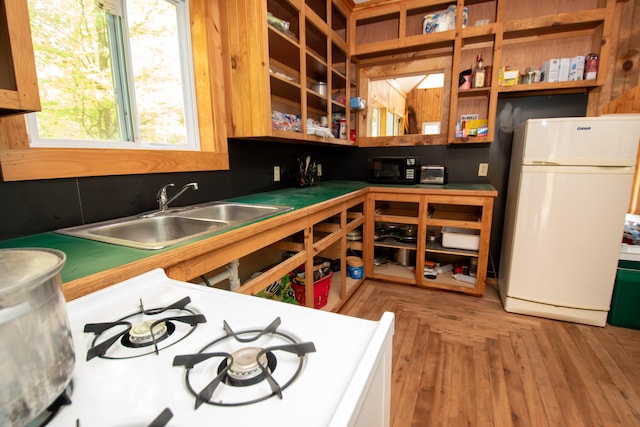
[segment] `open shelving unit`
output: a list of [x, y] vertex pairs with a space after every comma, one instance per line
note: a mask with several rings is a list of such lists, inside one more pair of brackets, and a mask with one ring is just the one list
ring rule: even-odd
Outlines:
[[[348, 100], [357, 93], [355, 72], [348, 46], [348, 21], [350, 6], [343, 0], [324, 1], [314, 0], [239, 0], [225, 3], [221, 7], [227, 19], [227, 29], [230, 34], [227, 49], [230, 60], [225, 78], [231, 84], [228, 93], [230, 108], [229, 136], [240, 138], [254, 138], [317, 142], [341, 145], [354, 145], [349, 138], [350, 131], [356, 127]], [[340, 118], [346, 119], [345, 138], [334, 137]], [[324, 131], [315, 127], [323, 122], [326, 117], [328, 126]], [[272, 23], [267, 22], [267, 13], [276, 18]], [[318, 83], [324, 83], [325, 90], [318, 89]]]
[[[251, 244], [242, 242], [227, 247], [222, 253], [209, 255], [189, 261], [189, 266], [182, 265], [180, 269], [205, 270], [204, 277], [213, 276], [224, 271], [229, 263], [237, 259], [239, 263], [240, 288], [234, 290], [242, 293], [281, 300], [270, 290], [278, 288], [283, 278], [301, 271], [311, 271], [325, 260], [338, 268], [333, 271], [327, 303], [321, 310], [337, 311], [358, 287], [364, 279], [353, 279], [346, 274], [346, 258], [350, 251], [357, 251], [362, 254], [364, 248], [362, 242], [346, 240], [347, 232], [365, 226], [365, 196], [357, 196], [297, 220], [254, 237]], [[305, 295], [304, 306], [314, 307], [314, 284], [307, 281], [305, 285]], [[218, 286], [224, 289], [228, 282], [223, 282]]]
[[[442, 195], [432, 192], [419, 190], [397, 194], [378, 189], [369, 193], [369, 207], [367, 211], [370, 218], [367, 228], [365, 247], [370, 247], [365, 264], [367, 277], [405, 284], [450, 290], [475, 295], [483, 295], [486, 283], [486, 272], [489, 254], [489, 244], [493, 205], [494, 192], [478, 194], [452, 192], [446, 195]], [[451, 247], [444, 247], [440, 239], [431, 240], [430, 235], [439, 236], [443, 227], [475, 230], [479, 235], [478, 250], [459, 249]], [[471, 265], [476, 265], [475, 283], [470, 283], [453, 277], [453, 271], [441, 273], [434, 280], [424, 276], [423, 267], [427, 260], [442, 266], [449, 264], [466, 265], [471, 271]], [[413, 225], [417, 227], [417, 237], [415, 242], [404, 242], [393, 237], [375, 238], [375, 231], [380, 223], [389, 223], [397, 225]], [[393, 258], [393, 250], [410, 250], [412, 255], [409, 265], [398, 265]], [[386, 254], [387, 262], [382, 264], [374, 262], [375, 258]]]
[[[391, 1], [382, 4], [363, 4], [355, 6], [351, 19], [351, 51], [354, 56], [373, 64], [378, 57], [382, 62], [395, 58], [397, 62], [407, 57], [419, 55], [442, 55], [451, 52], [450, 85], [449, 102], [444, 101], [448, 120], [443, 127], [444, 138], [430, 138], [431, 144], [447, 143], [451, 144], [488, 143], [494, 140], [497, 103], [500, 96], [522, 96], [586, 92], [605, 84], [607, 65], [611, 57], [611, 36], [616, 0], [604, 0], [566, 1], [542, 0], [534, 2], [523, 0], [460, 0], [456, 2], [425, 0]], [[506, 66], [523, 73], [530, 67], [538, 68], [546, 60], [565, 57], [584, 56], [593, 53], [599, 55], [600, 67], [596, 80], [567, 81], [552, 83], [547, 82], [506, 86], [499, 86], [499, 70]], [[456, 5], [456, 29], [422, 34], [422, 19], [427, 15], [444, 10], [451, 5]], [[461, 72], [473, 67], [477, 54], [482, 54], [485, 66], [491, 66], [490, 75], [485, 75], [485, 88], [459, 89], [458, 77]], [[456, 125], [465, 115], [475, 115], [488, 121], [487, 136], [456, 137]], [[406, 144], [407, 135], [396, 137], [398, 144]], [[463, 26], [463, 11], [468, 13], [467, 27]], [[383, 140], [383, 145], [394, 145], [393, 141]]]

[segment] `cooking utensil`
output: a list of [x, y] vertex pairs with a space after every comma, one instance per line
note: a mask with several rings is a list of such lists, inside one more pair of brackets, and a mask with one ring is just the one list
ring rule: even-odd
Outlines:
[[411, 250], [407, 248], [398, 248], [396, 251], [396, 260], [399, 264], [403, 266], [407, 266], [410, 265], [411, 261]]
[[374, 258], [374, 266], [379, 266], [387, 263], [387, 258], [383, 256], [377, 256], [375, 257]]
[[327, 96], [327, 86], [326, 82], [319, 81], [319, 82], [313, 84], [312, 86], [312, 90], [323, 96]]
[[56, 250], [25, 248], [23, 249], [0, 249], [0, 342], [0, 364], [4, 383], [0, 390], [0, 426], [23, 426], [40, 414], [62, 393], [69, 383], [75, 362], [75, 354], [59, 274], [66, 260], [65, 253]]
[[362, 232], [360, 229], [356, 229], [347, 233], [346, 238], [350, 241], [358, 241], [362, 240]]
[[415, 238], [417, 235], [417, 229], [414, 225], [410, 224], [401, 227], [400, 233], [401, 237], [411, 237]]

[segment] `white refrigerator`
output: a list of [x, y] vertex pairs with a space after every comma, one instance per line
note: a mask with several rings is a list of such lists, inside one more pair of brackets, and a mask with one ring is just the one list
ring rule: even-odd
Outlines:
[[498, 282], [500, 294], [505, 311], [604, 327], [609, 310], [626, 214], [629, 202], [640, 135], [640, 115], [581, 118], [531, 119], [519, 126], [514, 131]]

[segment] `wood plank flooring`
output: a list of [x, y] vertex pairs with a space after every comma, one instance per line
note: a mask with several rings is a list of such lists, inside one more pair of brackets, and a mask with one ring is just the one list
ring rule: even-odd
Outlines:
[[339, 313], [375, 320], [385, 311], [393, 311], [396, 317], [393, 351], [391, 422], [392, 427], [424, 426], [640, 426], [640, 331], [608, 325], [602, 328], [508, 313], [504, 311], [495, 287], [488, 286], [484, 297], [480, 298], [453, 293], [367, 280], [341, 309]]

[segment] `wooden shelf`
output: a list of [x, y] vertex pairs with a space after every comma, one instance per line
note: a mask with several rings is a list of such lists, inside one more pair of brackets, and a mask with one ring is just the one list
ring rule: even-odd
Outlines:
[[404, 248], [412, 250], [417, 250], [416, 242], [405, 242], [399, 241], [390, 236], [385, 238], [374, 242], [374, 247], [400, 248]]
[[[468, 7], [469, 17], [465, 29], [459, 21], [455, 30], [416, 35], [417, 22], [426, 14], [445, 9], [450, 3], [426, 0], [414, 0], [408, 3], [398, 0], [389, 0], [378, 5], [355, 5], [350, 25], [357, 36], [351, 52], [370, 67], [391, 62], [400, 68], [403, 59], [411, 63], [420, 55], [442, 55], [442, 49], [448, 45], [452, 52], [452, 63], [449, 69], [449, 91], [443, 95], [449, 102], [443, 102], [447, 119], [441, 121], [445, 138], [433, 139], [428, 144], [455, 144], [488, 143], [494, 140], [498, 98], [512, 95], [525, 96], [586, 92], [604, 84], [611, 53], [610, 35], [615, 16], [615, 0], [607, 0], [584, 2], [557, 2], [542, 0], [536, 3], [523, 0], [462, 0], [457, 6]], [[600, 71], [597, 81], [548, 83], [507, 87], [497, 86], [500, 67], [509, 65], [513, 69], [524, 70], [532, 66], [538, 68], [548, 59], [584, 56], [590, 53], [600, 54]], [[484, 64], [493, 68], [486, 88], [458, 91], [458, 74], [474, 63], [476, 54], [483, 54]], [[488, 120], [488, 134], [482, 137], [455, 138], [456, 123], [466, 114], [475, 114]], [[359, 134], [359, 146], [407, 145], [404, 136], [374, 139]], [[379, 76], [371, 71], [364, 75], [371, 79]], [[479, 20], [488, 22], [480, 25], [472, 25]]]
[[598, 86], [597, 80], [580, 80], [576, 81], [569, 81], [553, 83], [546, 83], [522, 84], [511, 86], [499, 86], [498, 91], [501, 93], [527, 92], [571, 90], [583, 92]]
[[[403, 242], [389, 236], [376, 241], [374, 235], [376, 224], [381, 218], [380, 212], [385, 212], [394, 209], [399, 204], [405, 207], [415, 201], [415, 193], [421, 194], [421, 190], [416, 189], [410, 193], [404, 192], [394, 197], [392, 201], [384, 200], [390, 196], [381, 191], [370, 193], [369, 212], [375, 223], [369, 223], [365, 228], [364, 243], [373, 249], [368, 252], [365, 263], [366, 274], [376, 279], [394, 281], [399, 283], [423, 286], [457, 291], [475, 295], [482, 295], [485, 289], [489, 249], [494, 193], [489, 194], [459, 193], [437, 194], [426, 192], [420, 197], [418, 207], [417, 238], [415, 242]], [[424, 278], [421, 270], [416, 273], [410, 269], [390, 264], [384, 264], [380, 266], [373, 266], [375, 250], [380, 254], [393, 253], [393, 249], [408, 249], [415, 258], [415, 265], [421, 266], [428, 260], [444, 264], [466, 263], [471, 269], [471, 264], [477, 264], [477, 281], [475, 285], [453, 279], [451, 274], [440, 275], [434, 280]], [[441, 241], [428, 241], [427, 235], [445, 226], [475, 230], [479, 230], [479, 250], [471, 250], [443, 247]]]
[[606, 10], [604, 9], [585, 10], [568, 13], [561, 13], [531, 18], [508, 21], [504, 23], [503, 36], [505, 40], [550, 34], [555, 33], [561, 33], [584, 30], [587, 29], [592, 30], [596, 28], [604, 22], [606, 15]]
[[[337, 311], [364, 280], [352, 279], [346, 276], [346, 257], [350, 248], [360, 245], [357, 250], [367, 252], [360, 242], [351, 242], [346, 239], [346, 231], [343, 225], [348, 217], [353, 218], [349, 225], [354, 227], [364, 225], [364, 214], [362, 210], [365, 203], [365, 195], [359, 195], [334, 203], [297, 220], [277, 226], [268, 232], [279, 237], [275, 240], [263, 241], [265, 247], [257, 247], [253, 244], [247, 245], [242, 253], [230, 255], [241, 259], [240, 266], [258, 262], [273, 263], [273, 250], [295, 252], [293, 256], [287, 258], [283, 257], [281, 261], [267, 268], [263, 265], [257, 266], [250, 271], [262, 271], [261, 274], [247, 281], [237, 291], [247, 294], [255, 294], [302, 265], [306, 271], [317, 266], [317, 256], [340, 261], [341, 270], [333, 272], [328, 303], [322, 310], [329, 311]], [[313, 307], [313, 283], [306, 283], [306, 306]], [[285, 228], [290, 234], [285, 239], [281, 237]]]
[[389, 278], [393, 280], [399, 280], [402, 282], [406, 282], [415, 283], [416, 275], [414, 270], [406, 266], [403, 266], [388, 262], [387, 263], [374, 267], [374, 274], [378, 277], [382, 278], [383, 277]]
[[474, 39], [483, 37], [488, 36], [494, 36], [497, 32], [497, 25], [494, 23], [490, 23], [490, 24], [474, 26], [469, 26], [461, 30], [461, 37], [464, 39]]
[[[224, 8], [229, 21], [239, 23], [230, 29], [227, 59], [231, 72], [225, 77], [228, 88], [229, 116], [234, 123], [228, 128], [234, 133], [229, 137], [269, 140], [297, 143], [303, 141], [316, 143], [340, 145], [354, 145], [353, 141], [322, 137], [308, 133], [307, 118], [319, 121], [322, 116], [331, 117], [335, 114], [342, 114], [347, 120], [347, 136], [355, 126], [348, 102], [339, 104], [332, 101], [330, 94], [339, 89], [347, 100], [357, 94], [357, 87], [347, 83], [358, 80], [355, 71], [344, 64], [351, 64], [347, 26], [349, 10], [342, 0], [333, 0], [329, 2], [322, 0], [270, 0], [266, 2], [256, 2], [252, 0], [237, 0], [232, 7]], [[274, 111], [302, 116], [300, 133], [271, 128], [271, 116]], [[283, 32], [270, 25], [264, 17], [268, 12], [290, 23], [289, 32]], [[323, 95], [311, 89], [316, 82], [327, 82], [327, 92]], [[245, 34], [252, 34], [251, 43], [247, 46]], [[265, 80], [265, 66], [271, 69], [269, 78]], [[238, 9], [246, 12], [238, 17]]]
[[427, 252], [444, 254], [453, 255], [465, 256], [478, 257], [478, 251], [459, 249], [443, 247], [441, 241], [427, 241], [425, 251]]
[[284, 64], [288, 67], [299, 71], [300, 67], [299, 59], [300, 53], [300, 46], [297, 40], [287, 36], [278, 30], [270, 26], [268, 32], [269, 38], [269, 46], [270, 52], [273, 52], [271, 58], [280, 63]]
[[475, 97], [488, 98], [490, 94], [491, 88], [489, 87], [484, 87], [480, 88], [475, 88], [460, 90], [458, 90], [458, 98], [473, 98]]
[[295, 82], [286, 80], [276, 75], [271, 74], [270, 79], [272, 91], [272, 97], [286, 99], [299, 106], [300, 91], [301, 89], [299, 84]]

